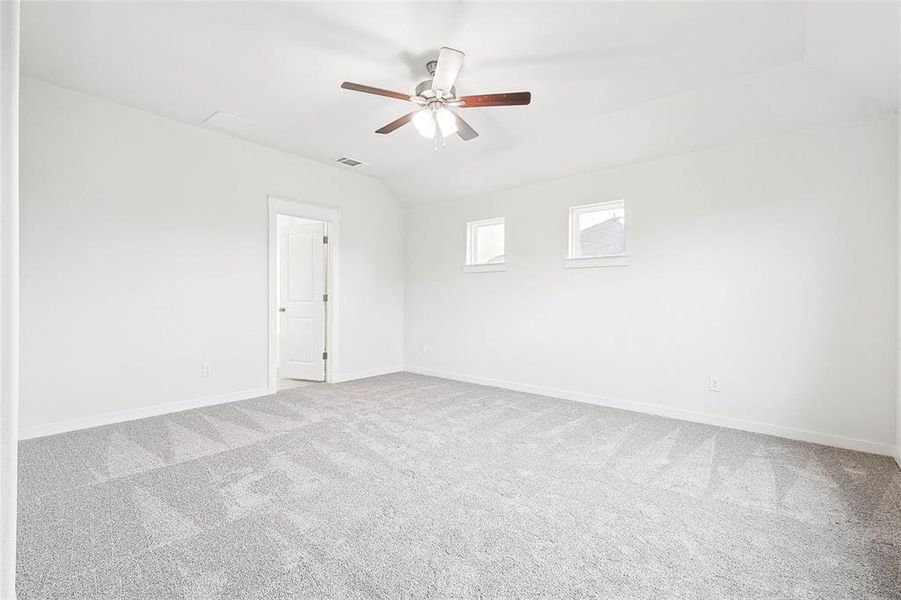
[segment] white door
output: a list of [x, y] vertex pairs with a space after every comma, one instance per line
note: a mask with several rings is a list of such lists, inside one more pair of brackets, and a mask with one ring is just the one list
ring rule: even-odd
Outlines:
[[280, 378], [289, 378], [321, 381], [325, 379], [325, 360], [323, 356], [325, 349], [325, 276], [324, 223], [284, 226], [279, 233], [279, 318], [278, 323], [279, 357], [278, 374]]

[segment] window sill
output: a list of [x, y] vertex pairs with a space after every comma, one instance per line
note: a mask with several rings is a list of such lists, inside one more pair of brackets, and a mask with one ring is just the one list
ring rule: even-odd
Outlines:
[[574, 258], [570, 258], [564, 259], [564, 268], [582, 268], [605, 267], [619, 267], [628, 266], [630, 259], [629, 255], [617, 255], [613, 256], [592, 257]]
[[493, 264], [463, 265], [463, 273], [473, 273], [496, 272], [506, 271], [506, 263], [495, 263]]

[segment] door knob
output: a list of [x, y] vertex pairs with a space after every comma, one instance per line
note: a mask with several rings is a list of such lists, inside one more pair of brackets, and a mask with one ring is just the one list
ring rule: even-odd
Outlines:
[[286, 308], [284, 307], [279, 307], [278, 310], [278, 312], [286, 312]]

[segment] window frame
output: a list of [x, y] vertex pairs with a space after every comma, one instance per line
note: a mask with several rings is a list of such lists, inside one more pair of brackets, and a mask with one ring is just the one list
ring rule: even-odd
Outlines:
[[598, 212], [604, 210], [613, 210], [620, 208], [625, 214], [625, 200], [619, 199], [569, 207], [568, 259], [597, 258], [601, 258], [626, 255], [627, 233], [624, 233], [623, 252], [618, 254], [598, 255], [582, 255], [580, 246], [581, 240], [578, 229], [579, 223], [579, 217], [583, 214], [591, 212]]
[[616, 199], [569, 207], [569, 218], [568, 227], [567, 252], [564, 262], [564, 268], [571, 268], [621, 266], [628, 266], [629, 262], [628, 247], [628, 224], [624, 232], [623, 252], [618, 254], [585, 256], [581, 255], [581, 238], [579, 230], [579, 218], [583, 213], [621, 208], [625, 217], [625, 199]]
[[[468, 269], [468, 272], [482, 272], [492, 270], [505, 270], [506, 262], [506, 230], [505, 217], [498, 217], [494, 218], [466, 222], [466, 254], [464, 268], [476, 267], [476, 269]], [[503, 226], [504, 233], [504, 261], [493, 263], [481, 263], [475, 262], [477, 255], [477, 231], [482, 227], [499, 225]]]

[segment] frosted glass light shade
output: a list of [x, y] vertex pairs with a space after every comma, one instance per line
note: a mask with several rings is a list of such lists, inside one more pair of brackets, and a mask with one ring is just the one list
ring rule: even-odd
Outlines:
[[455, 116], [446, 108], [442, 107], [437, 110], [435, 116], [438, 126], [441, 130], [443, 137], [447, 137], [457, 132], [458, 129]]
[[426, 108], [413, 115], [412, 122], [418, 133], [424, 137], [431, 139], [434, 138], [436, 130], [436, 125], [435, 118], [431, 110]]

